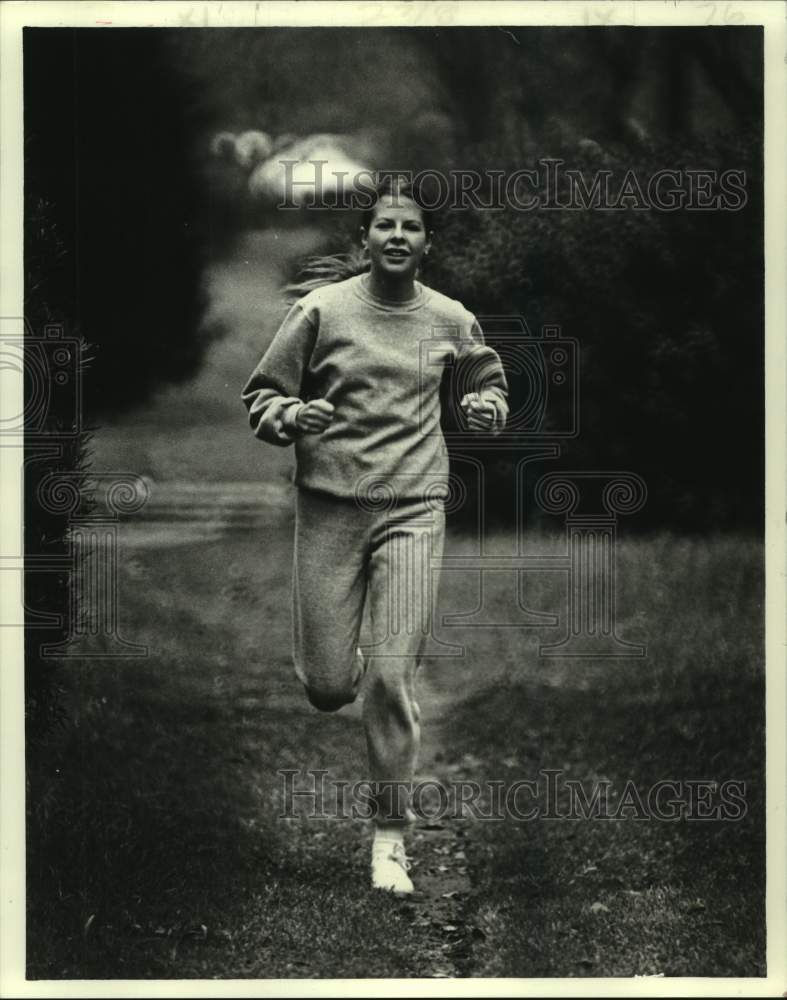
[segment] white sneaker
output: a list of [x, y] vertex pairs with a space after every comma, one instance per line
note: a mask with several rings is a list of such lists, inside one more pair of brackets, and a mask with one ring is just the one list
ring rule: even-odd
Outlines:
[[414, 886], [407, 873], [411, 866], [402, 843], [381, 841], [373, 844], [372, 857], [372, 884], [373, 888], [385, 890], [398, 894], [411, 894], [414, 890]]

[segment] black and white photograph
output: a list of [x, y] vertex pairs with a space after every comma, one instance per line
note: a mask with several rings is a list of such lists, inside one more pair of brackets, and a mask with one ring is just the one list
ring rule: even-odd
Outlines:
[[107, 996], [133, 995], [158, 983], [182, 997], [203, 980], [220, 995], [311, 994], [344, 980], [372, 995], [496, 987], [521, 995], [535, 979], [559, 996], [589, 995], [616, 980], [635, 994], [784, 995], [784, 870], [784, 5], [780, 3], [379, 3], [6, 3], [0, 11], [5, 83], [19, 88], [17, 135], [3, 106], [4, 206], [17, 172], [16, 208], [4, 213], [0, 451], [4, 465], [3, 583], [5, 836], [4, 945], [4, 996], [66, 996], [77, 980]]

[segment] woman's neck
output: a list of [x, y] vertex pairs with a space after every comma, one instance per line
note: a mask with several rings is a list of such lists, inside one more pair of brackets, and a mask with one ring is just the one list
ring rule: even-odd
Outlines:
[[367, 288], [372, 295], [380, 299], [393, 302], [406, 302], [415, 298], [417, 293], [414, 279], [409, 276], [405, 278], [385, 275], [378, 272], [370, 271], [367, 278]]

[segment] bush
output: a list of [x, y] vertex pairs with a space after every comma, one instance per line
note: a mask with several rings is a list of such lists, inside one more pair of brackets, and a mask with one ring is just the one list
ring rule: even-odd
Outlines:
[[[642, 179], [661, 169], [746, 170], [748, 202], [739, 211], [531, 211], [471, 209], [449, 213], [440, 230], [427, 281], [481, 314], [521, 314], [535, 335], [544, 323], [561, 325], [563, 334], [580, 340], [581, 382], [580, 436], [563, 447], [567, 467], [633, 471], [645, 477], [649, 492], [647, 522], [699, 530], [734, 525], [760, 526], [763, 514], [763, 362], [764, 358], [762, 168], [758, 131], [747, 134], [652, 146], [639, 152], [560, 149], [555, 155], [588, 177], [602, 165], [613, 172], [613, 192], [630, 168]], [[468, 156], [463, 162], [482, 170], [491, 163], [507, 172], [537, 165], [496, 158], [487, 150]]]

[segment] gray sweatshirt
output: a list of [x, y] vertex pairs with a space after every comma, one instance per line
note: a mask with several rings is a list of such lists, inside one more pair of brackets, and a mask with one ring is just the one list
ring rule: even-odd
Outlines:
[[[256, 437], [282, 447], [296, 443], [296, 485], [344, 497], [376, 497], [381, 489], [403, 498], [433, 496], [446, 488], [449, 458], [440, 425], [440, 387], [445, 367], [454, 367], [454, 390], [458, 396], [487, 389], [497, 411], [493, 434], [502, 430], [508, 414], [506, 378], [498, 354], [486, 345], [477, 319], [458, 302], [416, 282], [416, 297], [404, 303], [390, 302], [371, 295], [361, 275], [316, 289], [293, 305], [241, 393]], [[294, 427], [293, 416], [298, 403], [323, 397], [335, 406], [334, 420], [322, 434], [306, 434]]]

